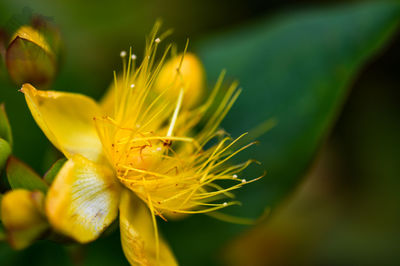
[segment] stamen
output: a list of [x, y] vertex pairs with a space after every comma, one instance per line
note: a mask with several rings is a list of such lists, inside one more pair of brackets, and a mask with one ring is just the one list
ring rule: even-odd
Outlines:
[[127, 55], [127, 52], [124, 50], [123, 49], [120, 53], [120, 57], [123, 58]]
[[[157, 95], [152, 90], [172, 46], [168, 46], [160, 60], [157, 54], [158, 44], [165, 38], [165, 34], [158, 35], [156, 26], [147, 40], [147, 44], [142, 63], [136, 67], [137, 56], [131, 50], [119, 52], [123, 62], [123, 71], [121, 75], [114, 74], [115, 97], [114, 114], [95, 122], [98, 133], [120, 181], [146, 202], [151, 212], [156, 239], [158, 234], [155, 221], [155, 216], [163, 217], [163, 213], [207, 213], [240, 203], [229, 200], [235, 196], [231, 191], [253, 182], [258, 179], [242, 179], [237, 176], [253, 161], [248, 161], [241, 164], [227, 166], [225, 163], [241, 151], [252, 145], [252, 143], [237, 150], [236, 146], [245, 134], [236, 139], [231, 139], [228, 134], [218, 130], [219, 124], [238, 96], [237, 84], [233, 83], [220, 102], [216, 104], [219, 95], [224, 73], [220, 77], [208, 100], [202, 105], [192, 110], [182, 108], [184, 99], [185, 88], [180, 88], [179, 96], [171, 103], [169, 98], [164, 96], [171, 91], [167, 87]], [[188, 47], [188, 40], [180, 62], [175, 74], [176, 79], [182, 78], [181, 66]], [[205, 116], [214, 104], [218, 106], [206, 121]], [[230, 185], [224, 186], [216, 184], [221, 180], [231, 181]], [[199, 133], [193, 135], [197, 126], [201, 126], [200, 121], [205, 123]], [[214, 145], [212, 139], [217, 140]]]
[[183, 98], [183, 89], [181, 89], [179, 95], [176, 107], [174, 111], [170, 126], [168, 130], [167, 136], [172, 136], [172, 134], [177, 118], [182, 102]]

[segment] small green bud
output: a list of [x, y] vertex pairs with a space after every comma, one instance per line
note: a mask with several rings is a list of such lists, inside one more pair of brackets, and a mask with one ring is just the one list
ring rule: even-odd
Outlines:
[[30, 26], [22, 26], [12, 37], [6, 52], [6, 63], [9, 74], [12, 80], [19, 85], [26, 83], [30, 83], [42, 88], [46, 87], [51, 83], [55, 76], [57, 71], [57, 57], [52, 46], [50, 46], [43, 32]]

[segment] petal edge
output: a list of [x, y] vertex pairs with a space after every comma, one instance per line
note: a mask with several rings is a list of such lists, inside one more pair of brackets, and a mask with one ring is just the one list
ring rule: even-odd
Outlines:
[[97, 238], [116, 218], [118, 211], [118, 207], [120, 187], [113, 175], [112, 170], [106, 166], [100, 165], [90, 161], [81, 155], [76, 155], [67, 161], [61, 169], [49, 190], [47, 195], [45, 208], [48, 219], [54, 229], [82, 243], [87, 243]]
[[80, 154], [95, 162], [101, 158], [102, 147], [94, 125], [93, 118], [102, 114], [100, 109], [96, 102], [90, 98], [81, 94], [50, 91], [44, 91], [36, 90], [31, 84], [24, 84], [21, 90], [25, 95], [26, 102], [36, 122], [50, 141], [62, 152], [69, 158], [75, 154]]
[[151, 215], [146, 205], [130, 191], [126, 189], [124, 189], [121, 196], [120, 209], [120, 220], [121, 242], [124, 254], [131, 265], [151, 265], [174, 266], [178, 265], [171, 250], [163, 239], [159, 236], [159, 261], [157, 261], [155, 239]]

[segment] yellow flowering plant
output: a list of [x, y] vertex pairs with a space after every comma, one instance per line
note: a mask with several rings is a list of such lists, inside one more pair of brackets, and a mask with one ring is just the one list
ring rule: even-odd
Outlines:
[[177, 265], [176, 260], [168, 245], [158, 232], [157, 217], [167, 220], [189, 214], [214, 212], [237, 203], [231, 191], [258, 179], [249, 180], [238, 178], [238, 174], [254, 161], [250, 160], [240, 164], [231, 164], [230, 159], [254, 143], [235, 148], [245, 134], [233, 140], [222, 130], [218, 129], [221, 122], [239, 95], [236, 81], [220, 97], [223, 73], [206, 101], [200, 103], [204, 94], [204, 70], [198, 58], [186, 50], [180, 55], [173, 54], [170, 60], [166, 60], [173, 45], [168, 45], [158, 61], [157, 51], [166, 34], [157, 37], [158, 23], [148, 38], [142, 64], [137, 64], [136, 55], [122, 51], [123, 71], [121, 75], [114, 74], [114, 83], [103, 99], [98, 103], [86, 96], [75, 93], [38, 90], [29, 84], [24, 84], [21, 89], [34, 119], [47, 137], [68, 159], [57, 174], [46, 195], [44, 210], [49, 223], [54, 230], [81, 243], [87, 243], [96, 239], [119, 216], [119, 220], [122, 248], [127, 259], [131, 264], [150, 265]]
[[[292, 10], [263, 18], [263, 11], [247, 1], [229, 7], [220, 4], [208, 5], [197, 1], [168, 3], [113, 1], [95, 5], [65, 1], [43, 1], [37, 4], [14, 1], [1, 5], [0, 44], [0, 102], [5, 102], [15, 131], [13, 137], [4, 108], [0, 109], [0, 265], [116, 265], [131, 264], [236, 265], [328, 264], [330, 260], [393, 262], [397, 257], [386, 252], [392, 250], [396, 229], [395, 181], [396, 177], [396, 136], [393, 103], [380, 97], [396, 88], [395, 60], [387, 60], [397, 53], [394, 37], [400, 21], [400, 1], [383, 0]], [[226, 67], [231, 77], [236, 77], [247, 90], [238, 97], [237, 83], [221, 85], [223, 74], [214, 89], [207, 92], [202, 64], [194, 54], [165, 45], [166, 35], [152, 32], [148, 39], [145, 53], [122, 52], [124, 70], [117, 73], [107, 95], [99, 103], [79, 94], [57, 92], [69, 84], [90, 88], [90, 84], [102, 83], [106, 77], [92, 74], [102, 72], [109, 61], [110, 47], [119, 46], [116, 42], [139, 37], [154, 13], [182, 26], [176, 35], [183, 36], [182, 28], [193, 32], [199, 57], [203, 60], [209, 80], [217, 80], [219, 71]], [[330, 169], [349, 167], [360, 174], [358, 179], [374, 185], [361, 193], [365, 200], [350, 201], [351, 209], [345, 208], [347, 201], [333, 202], [334, 212], [321, 213], [340, 214], [344, 219], [314, 219], [321, 206], [315, 203], [315, 196], [337, 192], [338, 182], [317, 182], [316, 195], [307, 184], [310, 169], [326, 147], [330, 150], [322, 159], [324, 173], [333, 181]], [[257, 174], [245, 168], [251, 161], [235, 165], [244, 154], [238, 154], [248, 139], [260, 139], [260, 144], [252, 154], [266, 165], [270, 176], [245, 187]], [[290, 201], [296, 201], [298, 191], [313, 198], [305, 205], [314, 218], [300, 227], [297, 217], [306, 222], [303, 210], [300, 216], [297, 202], [295, 215], [280, 219]], [[205, 215], [233, 222], [249, 222], [226, 215], [233, 214], [254, 218], [259, 217], [268, 208], [272, 214], [247, 237], [243, 227], [211, 219]], [[378, 239], [383, 252], [376, 252], [375, 245], [354, 245], [354, 251], [341, 244], [362, 236], [367, 240]], [[54, 22], [59, 23], [68, 40], [68, 63], [64, 65], [61, 37]], [[367, 205], [373, 216], [342, 216], [357, 207], [364, 210]], [[245, 128], [255, 128], [247, 135], [232, 140], [220, 127], [221, 119], [224, 125], [237, 138]], [[357, 86], [356, 100], [347, 101], [351, 106], [341, 115], [349, 90]], [[26, 97], [34, 116], [45, 135], [40, 132], [22, 104]], [[346, 226], [325, 238], [327, 229], [343, 221]], [[349, 230], [352, 220], [357, 227], [365, 220], [367, 231]], [[341, 122], [335, 133], [332, 151], [330, 135], [340, 114]], [[62, 152], [46, 149], [44, 135]], [[382, 229], [376, 216], [395, 221]], [[63, 153], [66, 154], [44, 174], [50, 162]], [[93, 86], [91, 94], [98, 94], [101, 86]], [[230, 206], [237, 203], [233, 192], [244, 207]], [[29, 6], [47, 13], [40, 16]], [[237, 17], [244, 10], [248, 11], [238, 22]], [[46, 25], [33, 21], [37, 15]], [[372, 173], [383, 173], [377, 179]], [[343, 158], [352, 163], [341, 164]], [[260, 134], [273, 127], [269, 134]], [[275, 225], [284, 230], [279, 234]], [[310, 243], [310, 230], [314, 232]]]

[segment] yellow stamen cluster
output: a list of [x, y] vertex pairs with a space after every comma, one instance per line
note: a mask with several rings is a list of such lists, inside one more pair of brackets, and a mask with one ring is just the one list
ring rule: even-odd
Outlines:
[[[130, 51], [121, 53], [124, 68], [122, 76], [115, 75], [113, 94], [115, 100], [113, 113], [108, 116], [95, 119], [97, 128], [104, 150], [120, 181], [128, 188], [135, 192], [149, 207], [152, 212], [160, 216], [176, 213], [203, 213], [217, 210], [238, 203], [234, 201], [223, 201], [227, 198], [233, 198], [231, 191], [253, 181], [238, 178], [238, 174], [253, 161], [249, 161], [236, 165], [228, 165], [228, 160], [253, 143], [235, 150], [234, 145], [245, 135], [233, 140], [217, 128], [240, 93], [235, 82], [230, 86], [211, 115], [206, 118], [212, 106], [214, 106], [222, 84], [223, 73], [207, 101], [202, 105], [193, 109], [184, 104], [187, 94], [199, 95], [203, 94], [191, 91], [187, 84], [191, 84], [186, 79], [198, 74], [182, 75], [181, 66], [185, 64], [186, 49], [182, 56], [178, 57], [180, 62], [174, 74], [177, 78], [176, 82], [168, 82], [160, 91], [159, 73], [163, 72], [162, 79], [165, 79], [165, 64], [165, 59], [172, 45], [167, 47], [159, 62], [155, 62], [158, 44], [164, 39], [165, 35], [157, 37], [157, 26], [150, 36], [142, 63], [136, 68], [136, 56]], [[232, 180], [231, 185], [224, 188], [217, 183], [222, 180]], [[201, 124], [203, 128], [197, 133], [195, 131]], [[177, 63], [177, 55], [172, 60]], [[200, 90], [199, 86], [190, 86]]]

